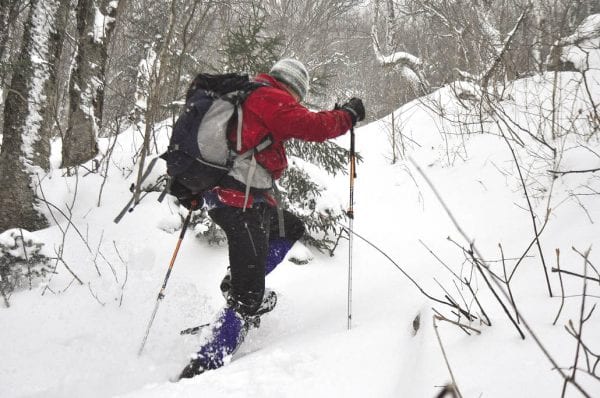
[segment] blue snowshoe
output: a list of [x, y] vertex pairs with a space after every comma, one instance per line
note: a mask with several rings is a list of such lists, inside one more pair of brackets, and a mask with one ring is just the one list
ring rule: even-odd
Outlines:
[[249, 329], [248, 323], [241, 314], [230, 307], [225, 307], [219, 314], [216, 322], [212, 325], [211, 335], [207, 341], [194, 356], [190, 362], [182, 371], [180, 378], [191, 378], [208, 370], [216, 369], [224, 365], [226, 361], [239, 347], [243, 341]]
[[178, 379], [191, 378], [204, 372], [222, 367], [240, 347], [244, 340], [249, 330], [260, 326], [260, 316], [270, 311], [275, 307], [277, 300], [277, 294], [273, 291], [266, 291], [260, 307], [253, 315], [242, 315], [232, 306], [227, 306], [222, 309], [218, 315], [216, 321], [212, 324], [209, 338], [196, 354], [195, 353], [189, 364], [184, 368]]

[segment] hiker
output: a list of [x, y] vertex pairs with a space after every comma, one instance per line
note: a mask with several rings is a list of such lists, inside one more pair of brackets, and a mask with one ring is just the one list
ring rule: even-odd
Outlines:
[[[228, 272], [220, 286], [228, 303], [217, 316], [208, 339], [181, 374], [180, 378], [189, 378], [208, 370], [222, 366], [227, 356], [231, 355], [241, 344], [249, 328], [260, 320], [259, 316], [273, 308], [276, 301], [276, 294], [270, 290], [265, 293], [265, 278], [284, 258], [293, 245], [304, 233], [304, 227], [301, 221], [290, 212], [279, 210], [272, 194], [273, 180], [280, 178], [287, 166], [284, 142], [293, 138], [307, 141], [320, 142], [343, 135], [366, 116], [362, 100], [355, 98], [331, 111], [312, 112], [300, 104], [309, 90], [309, 73], [301, 62], [290, 58], [277, 61], [268, 74], [260, 74], [253, 79], [262, 85], [251, 92], [242, 105], [243, 121], [240, 135], [233, 131], [228, 135], [233, 147], [237, 146], [237, 153], [243, 153], [255, 147], [268, 137], [270, 144], [250, 158], [246, 158], [238, 167], [234, 167], [218, 186], [194, 199], [207, 205], [211, 219], [223, 229], [227, 237], [229, 254], [229, 265]], [[241, 135], [241, 145], [236, 141]]]

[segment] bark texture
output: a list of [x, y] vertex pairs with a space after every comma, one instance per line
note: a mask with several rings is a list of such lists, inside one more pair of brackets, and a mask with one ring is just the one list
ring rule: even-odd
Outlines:
[[0, 225], [0, 231], [15, 227], [36, 230], [47, 226], [47, 219], [35, 209], [38, 203], [36, 196], [37, 174], [49, 169], [50, 137], [42, 134], [42, 123], [47, 114], [46, 97], [53, 55], [49, 47], [49, 38], [54, 28], [58, 2], [50, 0], [31, 0], [28, 17], [24, 28], [22, 44], [6, 99], [4, 113], [3, 143], [0, 154]]
[[69, 92], [70, 100], [70, 111], [68, 128], [63, 138], [62, 161], [62, 167], [72, 167], [90, 160], [98, 153], [97, 142], [97, 136], [102, 123], [102, 116], [104, 100], [104, 89], [105, 73], [108, 56], [108, 46], [114, 30], [119, 2], [104, 0], [79, 0], [76, 8], [77, 28], [79, 36], [78, 41], [78, 48], [75, 60], [76, 64], [71, 77]]

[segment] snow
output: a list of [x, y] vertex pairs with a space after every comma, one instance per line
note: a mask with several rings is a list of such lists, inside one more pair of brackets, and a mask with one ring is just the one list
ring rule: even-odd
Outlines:
[[[114, 18], [106, 15], [96, 6], [94, 9], [94, 22], [93, 29], [92, 33], [94, 42], [98, 43], [102, 43], [106, 36], [107, 26], [115, 21]], [[118, 5], [116, 1], [114, 1], [109, 4], [109, 8], [116, 9]]]
[[586, 71], [589, 69], [600, 69], [600, 51], [596, 51], [600, 48], [600, 14], [594, 14], [587, 17], [580, 25], [572, 35], [563, 39], [558, 43], [563, 45], [561, 56], [561, 61], [568, 61], [572, 62], [576, 69], [580, 71]]
[[158, 228], [168, 233], [173, 233], [181, 229], [182, 225], [182, 220], [178, 214], [174, 214], [165, 217], [160, 220], [157, 225]]
[[136, 79], [137, 83], [135, 98], [136, 98], [135, 107], [141, 111], [145, 111], [147, 107], [148, 95], [148, 89], [153, 74], [157, 75], [160, 68], [160, 63], [154, 50], [154, 45], [147, 48], [147, 53], [145, 58], [141, 60], [138, 66], [138, 70]]
[[402, 51], [398, 51], [388, 55], [382, 54], [378, 40], [376, 28], [374, 24], [371, 32], [373, 49], [377, 60], [382, 66], [396, 66], [397, 64], [401, 66], [403, 74], [415, 84], [419, 84], [420, 80], [414, 71], [409, 71], [409, 69], [414, 69], [422, 67], [422, 61], [417, 57], [409, 53]]
[[413, 55], [406, 52], [399, 51], [389, 55], [385, 56], [378, 57], [379, 62], [383, 65], [395, 64], [399, 62], [403, 62], [407, 63], [411, 65], [421, 65], [421, 60], [417, 57]]
[[[169, 200], [157, 203], [158, 192], [152, 192], [116, 226], [112, 220], [131, 195], [128, 188], [135, 175], [131, 158], [141, 145], [141, 136], [131, 129], [121, 134], [113, 154], [101, 208], [97, 205], [101, 176], [64, 177], [58, 169], [42, 182], [47, 199], [66, 210], [72, 202], [72, 225], [55, 213], [65, 237], [56, 225], [34, 233], [48, 247], [64, 247], [64, 260], [83, 282], [80, 286], [60, 263], [46, 285], [13, 294], [10, 308], [0, 308], [0, 397], [306, 397], [434, 397], [450, 379], [433, 324], [433, 308], [455, 321], [448, 308], [428, 300], [400, 270], [361, 238], [378, 246], [427, 293], [443, 299], [445, 291], [478, 312], [469, 293], [439, 261], [463, 278], [472, 276], [463, 252], [447, 238], [468, 246], [417, 169], [407, 160], [389, 164], [388, 117], [356, 130], [356, 145], [364, 160], [356, 170], [354, 213], [353, 263], [352, 330], [347, 330], [348, 239], [342, 239], [333, 257], [297, 243], [282, 264], [267, 278], [267, 286], [278, 292], [277, 309], [263, 317], [260, 328], [252, 331], [230, 365], [175, 384], [168, 380], [180, 371], [198, 344], [198, 336], [179, 336], [179, 330], [209, 322], [224, 302], [218, 287], [228, 262], [226, 246], [211, 246], [189, 233], [182, 243], [142, 357], [136, 355], [175, 247], [182, 212]], [[478, 87], [460, 82], [406, 105], [393, 113], [407, 139], [407, 151], [432, 183], [460, 225], [496, 273], [503, 275], [500, 244], [510, 272], [533, 238], [532, 223], [513, 158], [490, 113], [484, 124], [463, 125], [479, 112], [454, 98], [456, 88], [477, 92]], [[556, 121], [558, 136], [552, 141], [552, 74], [512, 82], [501, 108], [514, 119], [509, 124], [542, 133], [552, 144], [565, 149], [563, 158], [553, 160], [548, 149], [519, 130], [527, 147], [515, 146], [540, 225], [549, 206], [552, 213], [540, 239], [548, 269], [557, 265], [555, 249], [560, 249], [560, 268], [583, 274], [583, 259], [572, 247], [583, 253], [590, 247], [589, 262], [599, 265], [600, 205], [595, 195], [572, 195], [600, 189], [597, 173], [563, 175], [555, 181], [546, 169], [572, 170], [599, 167], [598, 138], [590, 135], [586, 122], [590, 105], [579, 73], [560, 73], [557, 83], [561, 90]], [[469, 336], [448, 322], [437, 321], [437, 330], [463, 397], [512, 397], [559, 396], [563, 380], [529, 335], [522, 341], [482, 279], [474, 276], [473, 287], [493, 324], [469, 323], [482, 333]], [[576, 342], [563, 328], [571, 318], [578, 327], [582, 279], [563, 276], [567, 300], [557, 323], [553, 325], [561, 298], [549, 298], [538, 252], [534, 246], [520, 264], [510, 285], [521, 314], [559, 365], [567, 372], [575, 356]], [[291, 161], [326, 184], [329, 195], [318, 204], [320, 210], [336, 210], [347, 205], [348, 175], [332, 176], [295, 158]], [[600, 316], [595, 312], [584, 325], [583, 340], [597, 353]], [[591, 396], [600, 396], [600, 382], [579, 372], [577, 380]], [[594, 101], [600, 101], [600, 73], [588, 72]], [[164, 148], [169, 127], [167, 122], [157, 127], [158, 148]], [[555, 295], [561, 292], [556, 272], [549, 275]], [[589, 295], [600, 296], [599, 286], [590, 282], [587, 287]], [[290, 258], [313, 259], [306, 265], [295, 265]], [[581, 396], [570, 385], [566, 397]], [[106, 151], [110, 142], [101, 138], [100, 151]], [[598, 299], [590, 296], [585, 307], [589, 310]], [[440, 118], [433, 110], [444, 108], [446, 118]], [[350, 141], [346, 135], [337, 141], [347, 147]], [[579, 134], [564, 134], [575, 125]], [[414, 332], [415, 317], [419, 316], [419, 329]]]
[[34, 254], [38, 253], [44, 244], [35, 234], [25, 230], [19, 229], [10, 229], [0, 233], [0, 256], [6, 253], [15, 258], [26, 260]]

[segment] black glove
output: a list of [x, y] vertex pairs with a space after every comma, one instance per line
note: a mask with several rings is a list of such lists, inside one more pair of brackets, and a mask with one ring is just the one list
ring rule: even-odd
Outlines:
[[365, 119], [365, 109], [362, 100], [358, 98], [354, 97], [347, 102], [341, 106], [341, 109], [346, 111], [351, 115], [353, 125], [357, 124], [356, 123]]
[[182, 198], [178, 198], [180, 205], [184, 206], [187, 210], [192, 210], [192, 204], [194, 210], [200, 209], [204, 203], [203, 198], [201, 194], [197, 194], [195, 195], [187, 196]]
[[191, 209], [193, 203], [194, 201], [194, 209], [198, 209], [202, 207], [203, 203], [203, 198], [201, 193], [194, 193], [186, 187], [180, 183], [177, 179], [173, 178], [170, 182], [169, 189], [169, 193], [177, 198], [180, 204], [189, 210]]

